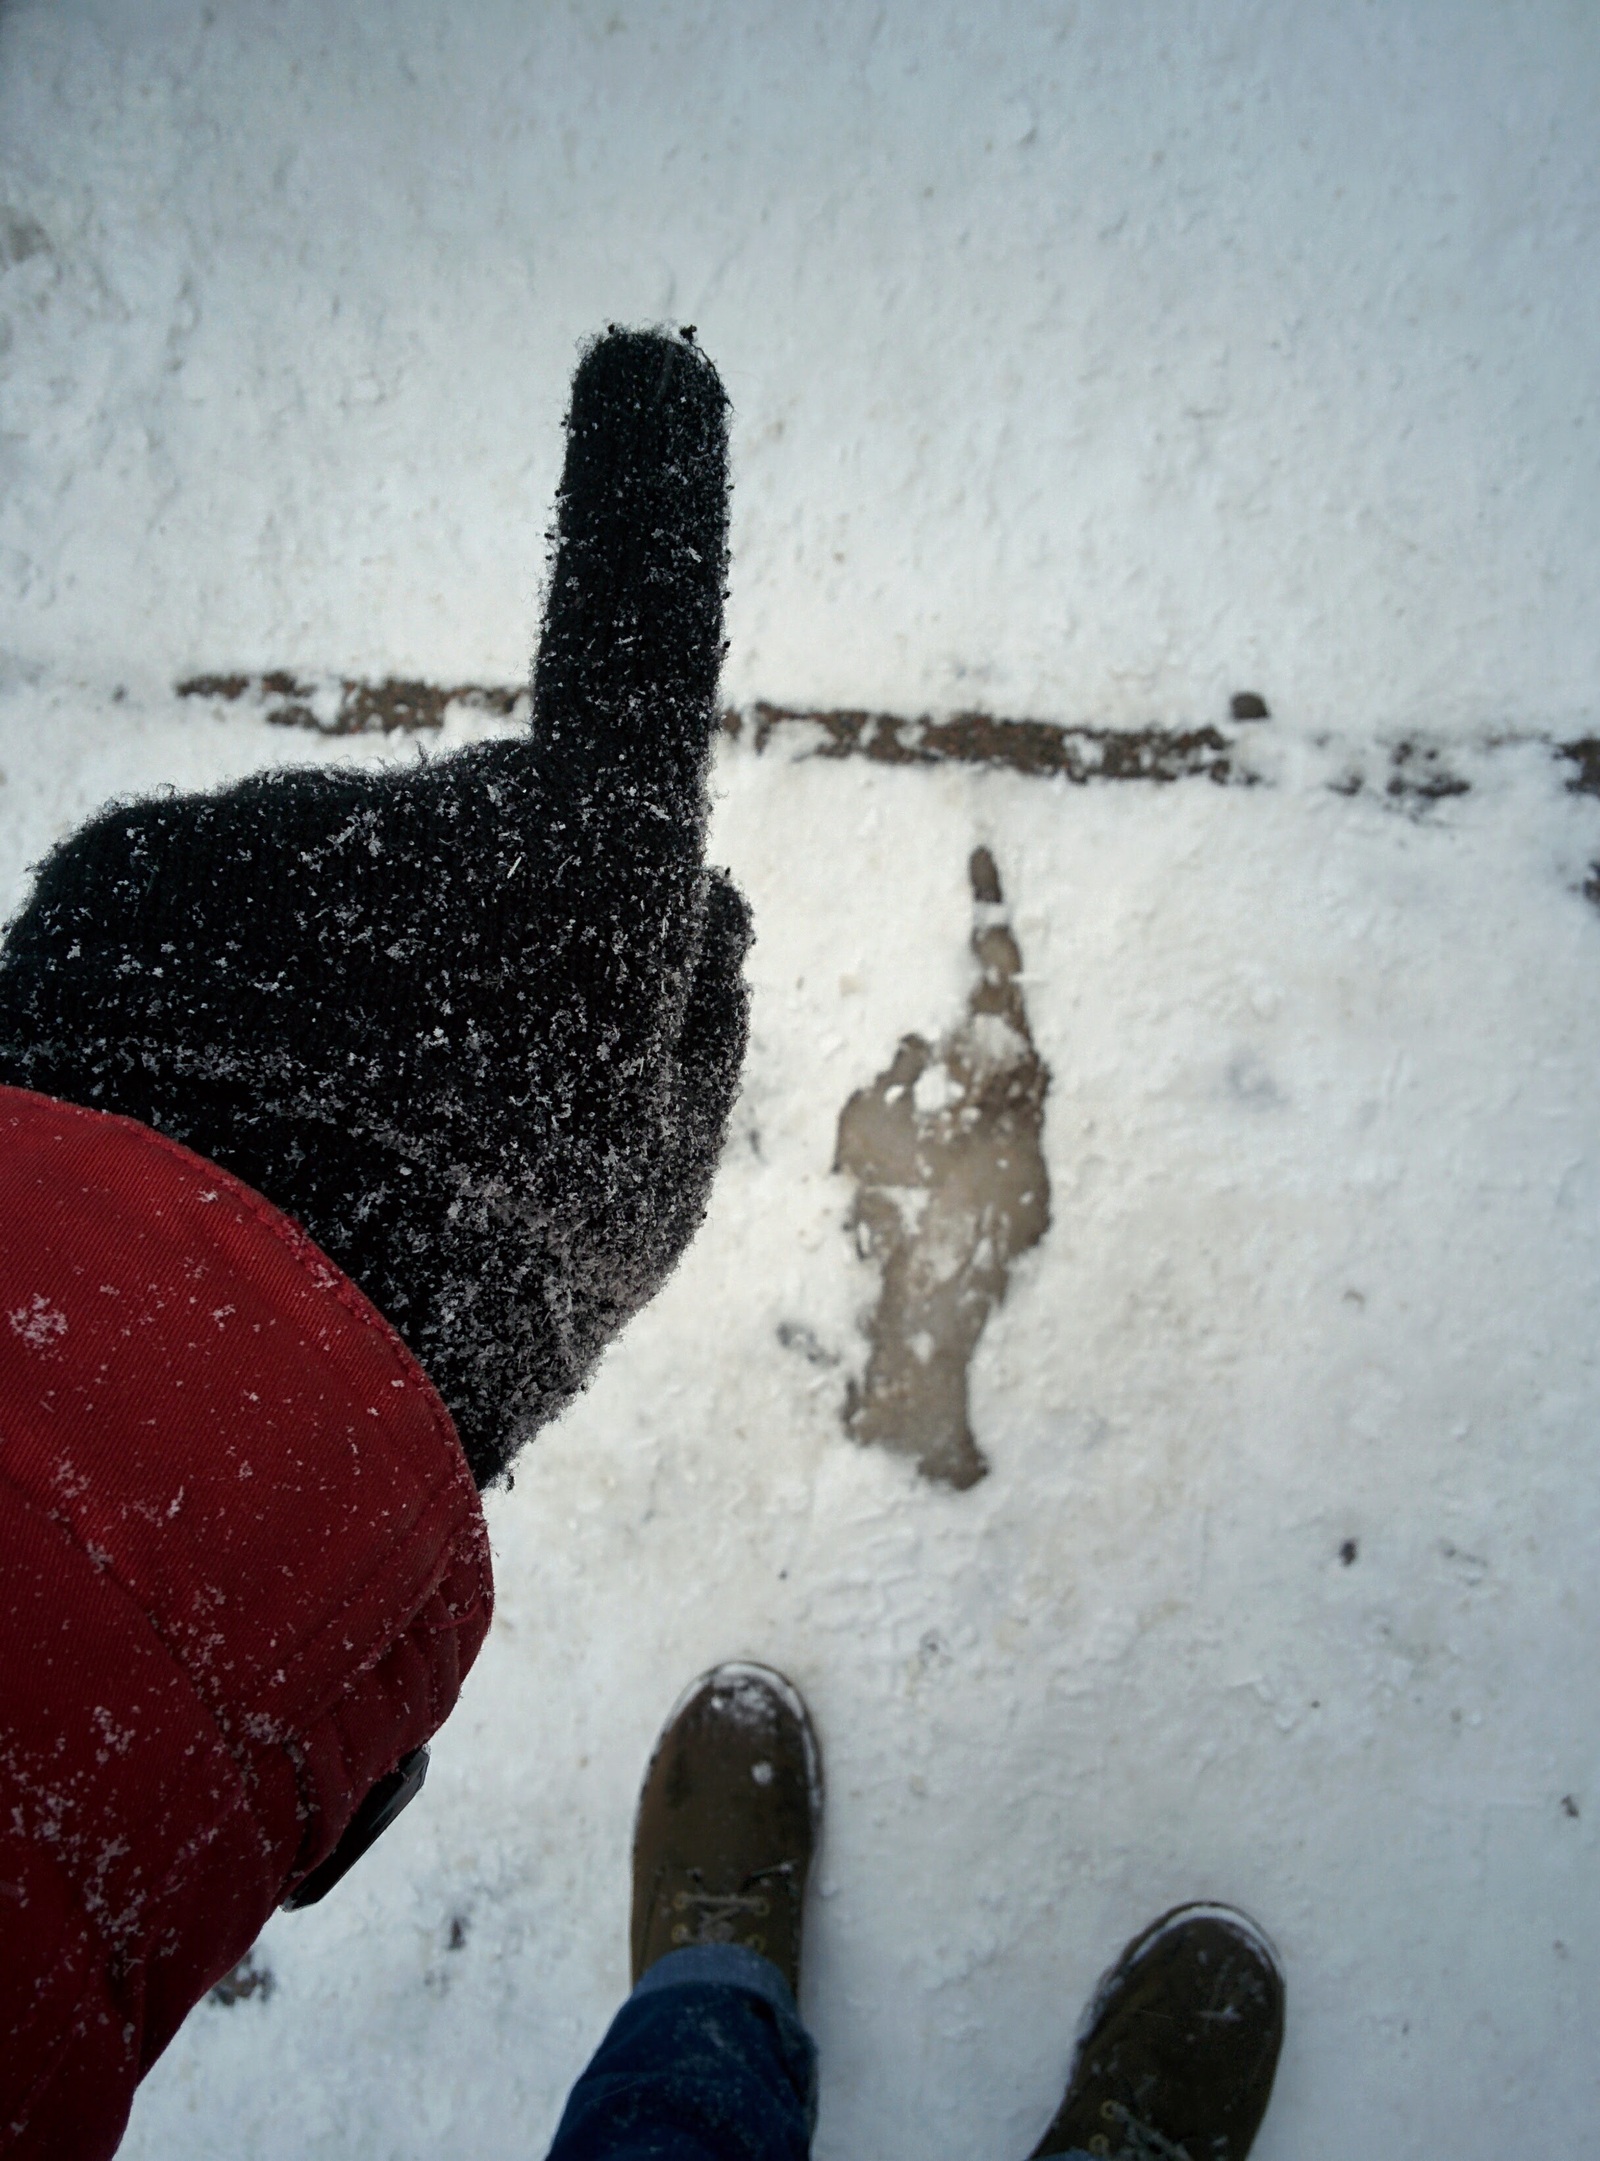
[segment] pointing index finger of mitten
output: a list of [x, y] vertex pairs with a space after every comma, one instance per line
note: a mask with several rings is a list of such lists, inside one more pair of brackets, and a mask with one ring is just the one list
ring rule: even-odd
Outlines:
[[687, 337], [613, 328], [584, 352], [573, 385], [549, 595], [534, 680], [534, 727], [543, 766], [609, 811], [693, 821], [703, 805], [704, 776], [715, 725], [727, 546], [727, 401], [714, 367]]

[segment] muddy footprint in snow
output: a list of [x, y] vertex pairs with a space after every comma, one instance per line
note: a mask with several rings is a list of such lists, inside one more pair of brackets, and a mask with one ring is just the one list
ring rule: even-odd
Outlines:
[[996, 865], [984, 847], [969, 860], [975, 912], [971, 947], [979, 970], [964, 1019], [935, 1048], [915, 1034], [902, 1040], [887, 1071], [851, 1097], [840, 1116], [835, 1166], [858, 1184], [851, 1224], [862, 1252], [881, 1267], [881, 1292], [867, 1328], [871, 1349], [863, 1380], [848, 1391], [844, 1421], [852, 1436], [916, 1458], [924, 1475], [964, 1489], [988, 1469], [969, 1427], [968, 1364], [990, 1312], [1004, 1296], [1012, 1259], [1039, 1242], [1049, 1222], [1049, 1185], [1040, 1141], [1049, 1075], [1033, 1044], [1021, 984], [1021, 956], [1006, 917]]

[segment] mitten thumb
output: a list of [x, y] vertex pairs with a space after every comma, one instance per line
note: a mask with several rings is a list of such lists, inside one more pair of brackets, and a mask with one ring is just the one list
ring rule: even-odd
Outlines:
[[705, 777], [716, 721], [716, 689], [722, 654], [727, 537], [727, 401], [714, 366], [686, 336], [613, 329], [586, 350], [574, 379], [549, 596], [534, 677], [534, 740], [543, 770], [590, 813], [623, 820], [645, 842], [697, 830], [703, 817]]

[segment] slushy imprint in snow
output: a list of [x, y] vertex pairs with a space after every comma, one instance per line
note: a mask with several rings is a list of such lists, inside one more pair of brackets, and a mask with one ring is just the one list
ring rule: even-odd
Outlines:
[[969, 1427], [968, 1366], [990, 1312], [1004, 1296], [1012, 1258], [1040, 1242], [1049, 1223], [1049, 1182], [1041, 1144], [1048, 1071], [1034, 1046], [1022, 991], [1020, 951], [1006, 917], [997, 869], [989, 850], [979, 847], [969, 862], [974, 902], [973, 951], [979, 970], [963, 1021], [934, 1050], [917, 1034], [903, 1038], [887, 1071], [851, 1097], [840, 1116], [835, 1167], [859, 1182], [851, 1221], [864, 1254], [881, 1264], [883, 1285], [869, 1328], [872, 1348], [864, 1377], [846, 1396], [845, 1425], [855, 1437], [915, 1457], [925, 1475], [964, 1489], [988, 1468]]

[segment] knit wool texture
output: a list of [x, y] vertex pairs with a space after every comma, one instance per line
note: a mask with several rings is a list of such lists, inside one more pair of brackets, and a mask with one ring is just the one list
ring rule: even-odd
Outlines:
[[503, 1474], [517, 1448], [581, 1388], [603, 1346], [664, 1281], [702, 1218], [744, 1054], [749, 913], [729, 880], [703, 863], [727, 562], [726, 400], [713, 367], [687, 338], [613, 329], [583, 355], [574, 382], [529, 735], [378, 773], [308, 770], [264, 774], [215, 793], [114, 806], [52, 851], [0, 951], [0, 1080], [143, 1121], [231, 1171], [297, 1220], [391, 1320], [446, 1400], [480, 1487]]

